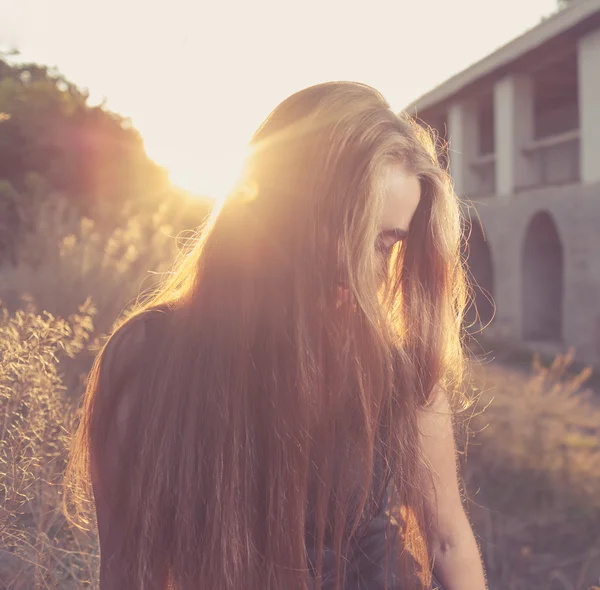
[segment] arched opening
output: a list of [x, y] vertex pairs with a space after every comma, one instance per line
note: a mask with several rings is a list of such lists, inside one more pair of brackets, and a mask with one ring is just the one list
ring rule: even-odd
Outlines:
[[560, 340], [562, 336], [563, 272], [563, 248], [554, 221], [548, 212], [539, 212], [532, 218], [526, 231], [523, 248], [522, 309], [523, 338], [527, 340]]
[[467, 260], [468, 276], [473, 293], [473, 299], [467, 310], [466, 317], [466, 327], [470, 333], [478, 332], [487, 326], [491, 322], [495, 312], [495, 307], [493, 298], [494, 290], [494, 278], [492, 256], [489, 244], [486, 239], [482, 226], [477, 220], [470, 220], [467, 224], [466, 230], [467, 242]]

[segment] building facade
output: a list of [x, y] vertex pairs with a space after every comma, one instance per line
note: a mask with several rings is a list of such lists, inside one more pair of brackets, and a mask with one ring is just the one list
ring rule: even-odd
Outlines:
[[441, 157], [447, 157], [457, 193], [464, 199], [467, 216], [471, 220], [469, 242], [470, 264], [481, 325], [488, 325], [482, 333], [490, 338], [554, 352], [574, 347], [579, 360], [600, 365], [600, 0], [572, 0], [565, 8], [489, 56], [432, 90], [406, 109], [432, 127], [448, 145]]

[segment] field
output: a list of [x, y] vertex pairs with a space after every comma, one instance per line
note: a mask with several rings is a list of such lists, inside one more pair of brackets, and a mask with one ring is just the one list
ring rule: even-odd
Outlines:
[[463, 459], [463, 474], [470, 513], [484, 553], [491, 588], [528, 590], [539, 589], [585, 589], [600, 582], [600, 404], [596, 394], [582, 388], [589, 371], [573, 372], [568, 357], [557, 357], [552, 365], [544, 367], [535, 358], [529, 372], [495, 363], [476, 363], [473, 368], [473, 382], [479, 396], [478, 410], [468, 423], [469, 429], [467, 451]]
[[[18, 266], [0, 268], [0, 524], [0, 589], [96, 587], [97, 547], [92, 521], [88, 531], [73, 528], [61, 511], [61, 482], [67, 447], [87, 371], [102, 339], [120, 312], [137, 297], [140, 287], [149, 288], [156, 277], [145, 270], [164, 271], [177, 253], [174, 236], [190, 224], [197, 211], [173, 211], [166, 206], [150, 217], [131, 211], [125, 225], [102, 232], [93, 221], [70, 216], [60, 199], [41, 208], [22, 244]], [[483, 359], [473, 360], [470, 386], [478, 403], [457, 421], [466, 502], [484, 554], [492, 590], [585, 590], [600, 583], [600, 400], [584, 388], [590, 371], [572, 372], [569, 357], [558, 357], [550, 367], [535, 361], [527, 371]]]

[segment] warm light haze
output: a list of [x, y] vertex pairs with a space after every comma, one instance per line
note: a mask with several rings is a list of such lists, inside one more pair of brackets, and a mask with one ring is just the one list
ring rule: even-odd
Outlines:
[[248, 139], [260, 122], [279, 101], [298, 89], [327, 80], [350, 79], [368, 83], [382, 92], [397, 110], [447, 78], [534, 25], [556, 8], [556, 0], [509, 0], [494, 4], [472, 0], [407, 2], [380, 0], [369, 2], [317, 1], [294, 3], [260, 0], [253, 2], [198, 2], [175, 0], [167, 3], [144, 0], [107, 0], [100, 5], [78, 0], [0, 0], [0, 49], [18, 48], [22, 59], [55, 66], [69, 79], [90, 91], [91, 102], [106, 100], [107, 107], [130, 118], [143, 135], [149, 156], [169, 170], [172, 182], [192, 192], [220, 198], [231, 187], [240, 169]]

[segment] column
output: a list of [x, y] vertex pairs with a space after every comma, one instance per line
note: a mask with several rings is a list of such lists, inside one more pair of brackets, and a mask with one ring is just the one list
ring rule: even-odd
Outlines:
[[452, 104], [449, 110], [447, 119], [448, 125], [448, 139], [449, 147], [448, 154], [451, 174], [454, 180], [455, 191], [461, 197], [467, 195], [473, 188], [473, 173], [470, 164], [477, 153], [478, 145], [478, 126], [476, 106], [469, 101]]
[[600, 182], [600, 47], [600, 28], [581, 38], [578, 43], [579, 112], [580, 128], [580, 175], [582, 183], [587, 184]]
[[524, 147], [534, 139], [534, 108], [533, 81], [531, 77], [519, 74], [507, 76], [498, 81], [494, 87], [494, 123], [496, 166], [496, 193], [505, 200], [509, 199], [519, 186], [530, 184], [533, 172], [530, 161], [523, 151]]

